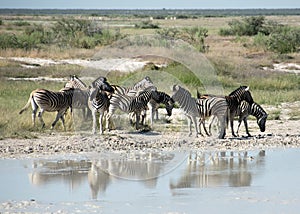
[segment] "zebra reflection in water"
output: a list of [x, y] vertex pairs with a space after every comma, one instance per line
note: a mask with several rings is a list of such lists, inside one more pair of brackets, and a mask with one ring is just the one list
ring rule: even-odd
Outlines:
[[190, 154], [189, 158], [187, 159], [187, 163], [181, 177], [175, 182], [170, 182], [170, 189], [191, 188], [198, 188], [211, 187], [228, 186], [235, 187], [246, 186], [250, 186], [253, 180], [253, 175], [251, 171], [256, 168], [260, 168], [264, 167], [264, 163], [265, 151], [261, 150], [256, 156], [249, 156], [248, 152], [240, 153], [228, 152], [226, 155], [226, 152], [204, 153], [198, 153], [194, 152]]

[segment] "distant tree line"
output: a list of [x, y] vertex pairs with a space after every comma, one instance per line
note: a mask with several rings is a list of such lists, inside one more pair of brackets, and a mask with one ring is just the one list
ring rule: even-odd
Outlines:
[[203, 17], [234, 16], [257, 16], [262, 15], [266, 16], [271, 15], [300, 15], [300, 8], [280, 9], [164, 9], [166, 8], [158, 9], [130, 9], [132, 10], [124, 9], [7, 9], [3, 8], [5, 9], [0, 9], [0, 14], [5, 15], [62, 15], [67, 14], [74, 15], [113, 16], [128, 16], [147, 17], [151, 16], [161, 18], [169, 16], [177, 16], [180, 18]]

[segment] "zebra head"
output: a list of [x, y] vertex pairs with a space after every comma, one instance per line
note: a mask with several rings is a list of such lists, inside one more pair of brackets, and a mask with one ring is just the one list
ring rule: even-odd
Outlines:
[[249, 86], [240, 86], [240, 87], [229, 94], [230, 97], [234, 97], [236, 98], [238, 102], [240, 102], [244, 100], [248, 102], [250, 104], [252, 104], [254, 101], [251, 94], [249, 90]]
[[266, 128], [266, 122], [268, 115], [267, 114], [262, 117], [257, 119], [257, 123], [259, 127], [261, 132], [264, 132]]
[[148, 76], [145, 77], [145, 78], [138, 82], [134, 84], [133, 88], [134, 90], [143, 89], [154, 86], [152, 81], [150, 77]]
[[86, 84], [75, 75], [70, 75], [70, 80], [66, 83], [64, 87], [67, 88], [74, 88], [85, 89], [87, 88]]
[[169, 96], [169, 101], [165, 103], [166, 107], [167, 115], [170, 117], [172, 114], [172, 109], [173, 109], [175, 104], [174, 100], [170, 97]]
[[91, 85], [92, 85], [92, 88], [99, 88], [99, 90], [105, 91], [111, 93], [115, 92], [114, 91], [114, 88], [108, 83], [106, 77], [104, 77], [100, 76], [100, 77], [93, 81]]

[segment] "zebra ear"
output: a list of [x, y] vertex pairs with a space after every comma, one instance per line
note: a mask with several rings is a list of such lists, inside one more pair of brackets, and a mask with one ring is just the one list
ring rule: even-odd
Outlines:
[[245, 91], [249, 91], [249, 85], [245, 90]]
[[174, 85], [173, 86], [172, 90], [175, 91], [179, 90], [180, 86], [176, 84]]

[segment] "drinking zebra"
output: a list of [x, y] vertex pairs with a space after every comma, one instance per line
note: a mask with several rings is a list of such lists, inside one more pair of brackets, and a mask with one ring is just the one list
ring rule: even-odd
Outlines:
[[107, 92], [109, 93], [113, 93], [114, 91], [113, 87], [108, 83], [106, 78], [104, 77], [99, 77], [93, 82], [92, 83], [90, 89], [88, 102], [88, 106], [92, 113], [93, 122], [92, 129], [92, 133], [95, 134], [96, 132], [96, 128], [97, 124], [96, 119], [96, 113], [99, 112], [99, 126], [100, 134], [103, 134], [103, 118], [104, 114], [108, 109], [110, 102], [108, 94], [107, 96]]
[[237, 135], [242, 121], [244, 122], [244, 127], [245, 125], [246, 132], [249, 137], [251, 136], [248, 129], [247, 118], [250, 115], [256, 117], [258, 126], [259, 126], [261, 132], [264, 132], [265, 130], [265, 126], [268, 115], [262, 107], [258, 104], [254, 102], [250, 105], [248, 102], [244, 101], [242, 101], [240, 105], [239, 105], [235, 114], [235, 116], [237, 116], [239, 117], [238, 122]]
[[136, 96], [132, 96], [121, 94], [116, 93], [111, 95], [109, 110], [106, 119], [106, 128], [109, 129], [109, 124], [112, 123], [111, 119], [114, 113], [117, 109], [119, 109], [124, 112], [129, 113], [134, 112], [136, 117], [136, 128], [138, 131], [139, 127], [140, 115], [142, 111], [147, 109], [147, 104], [150, 100], [152, 97], [157, 96], [156, 92], [156, 88], [152, 86], [153, 87], [149, 87], [142, 91], [137, 93]]
[[[150, 116], [151, 126], [153, 126], [154, 115], [156, 116], [156, 120], [158, 120], [158, 109], [160, 104], [166, 105], [165, 106], [165, 108], [169, 117], [172, 115], [172, 110], [174, 107], [175, 102], [174, 101], [169, 95], [164, 92], [160, 91], [157, 91], [157, 96], [156, 96], [149, 100], [148, 106], [150, 110]], [[143, 121], [146, 116], [147, 115], [143, 115], [142, 122], [143, 124]]]
[[43, 128], [44, 128], [45, 124], [45, 123], [42, 117], [44, 111], [53, 112], [57, 111], [57, 113], [56, 118], [52, 124], [51, 128], [53, 129], [58, 120], [61, 119], [64, 129], [66, 131], [64, 118], [63, 116], [65, 112], [72, 104], [74, 89], [72, 88], [65, 88], [58, 92], [54, 92], [49, 90], [43, 89], [37, 89], [31, 92], [27, 104], [23, 107], [19, 113], [20, 114], [21, 114], [26, 110], [27, 110], [31, 103], [31, 105], [33, 110], [32, 113], [32, 119], [34, 127], [35, 125], [35, 120], [38, 109], [40, 109], [38, 116]]

